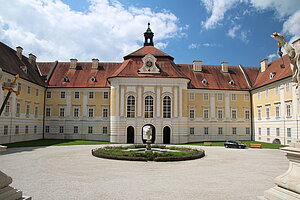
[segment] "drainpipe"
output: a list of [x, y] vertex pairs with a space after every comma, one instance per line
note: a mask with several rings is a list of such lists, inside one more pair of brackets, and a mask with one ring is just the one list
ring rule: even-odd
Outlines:
[[43, 138], [42, 138], [44, 141], [45, 137], [45, 113], [46, 103], [45, 105], [46, 99], [46, 95], [47, 87], [44, 92], [44, 102], [43, 117]]
[[250, 91], [250, 127], [251, 141], [254, 141], [255, 137], [254, 139], [254, 135], [253, 131], [254, 133], [253, 128], [254, 130], [253, 126], [254, 128], [253, 119], [253, 111], [252, 113], [253, 109], [253, 105], [252, 94]]

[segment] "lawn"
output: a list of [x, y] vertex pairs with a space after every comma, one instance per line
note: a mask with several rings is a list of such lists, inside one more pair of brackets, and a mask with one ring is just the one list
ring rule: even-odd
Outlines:
[[[249, 147], [251, 143], [254, 144], [260, 144], [262, 145], [261, 148], [274, 149], [278, 149], [283, 147], [287, 147], [285, 145], [281, 145], [269, 143], [253, 141], [240, 141], [248, 146], [246, 147]], [[224, 146], [224, 141], [220, 141], [222, 142], [210, 142], [213, 144], [210, 146]], [[203, 146], [203, 143], [205, 142], [201, 142], [197, 143], [189, 143], [184, 145], [196, 145]]]
[[26, 147], [43, 146], [54, 146], [73, 145], [86, 145], [105, 144], [113, 144], [109, 142], [98, 141], [80, 140], [76, 140], [58, 139], [39, 139], [41, 140], [37, 140], [18, 142], [14, 143], [4, 144], [3, 145], [8, 147], [9, 148], [22, 147]]

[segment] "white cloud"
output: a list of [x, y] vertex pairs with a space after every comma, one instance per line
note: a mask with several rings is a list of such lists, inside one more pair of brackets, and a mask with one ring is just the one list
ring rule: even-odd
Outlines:
[[235, 38], [237, 34], [236, 33], [237, 31], [241, 29], [241, 25], [234, 25], [230, 30], [229, 28], [227, 35], [231, 37], [231, 38]]
[[141, 8], [131, 7], [127, 9], [119, 1], [97, 0], [90, 0], [89, 10], [83, 13], [74, 11], [70, 7], [59, 0], [16, 0], [1, 2], [0, 13], [0, 40], [11, 46], [23, 46], [25, 53], [35, 53], [40, 61], [51, 60], [66, 60], [75, 57], [79, 60], [89, 60], [94, 57], [106, 60], [122, 60], [123, 56], [137, 49], [143, 41], [143, 34], [147, 27], [147, 23], [151, 22], [151, 28], [154, 33], [154, 40], [160, 48], [165, 48], [168, 43], [159, 41], [165, 39], [185, 36], [184, 32], [188, 27], [179, 27], [179, 20], [175, 15], [165, 9], [157, 13], [149, 8]]
[[201, 43], [203, 44], [197, 43], [190, 43], [192, 44], [188, 45], [188, 49], [197, 49], [201, 47], [216, 47], [221, 46], [213, 43]]
[[267, 57], [270, 63], [273, 59], [274, 57], [275, 59], [276, 55], [275, 53], [272, 54], [268, 55]]
[[[282, 31], [284, 33], [286, 33], [292, 36], [292, 40], [298, 38], [300, 34], [300, 0], [200, 0], [210, 15], [205, 21], [202, 21], [202, 26], [206, 29], [210, 29], [215, 28], [220, 25], [227, 11], [234, 8], [239, 4], [243, 3], [251, 5], [253, 7], [249, 10], [246, 10], [241, 14], [244, 15], [257, 11], [264, 11], [273, 10], [275, 11], [274, 18], [280, 21], [284, 20], [284, 23]], [[240, 39], [246, 43], [249, 42], [247, 38], [248, 31], [241, 30], [241, 35]], [[235, 38], [237, 36], [234, 29], [227, 33], [230, 37]], [[232, 28], [238, 28], [237, 26]]]
[[159, 42], [155, 45], [156, 47], [157, 48], [161, 50], [165, 49], [167, 47], [168, 43], [169, 42]]
[[195, 49], [199, 48], [199, 44], [193, 43], [189, 45], [188, 44], [188, 49]]

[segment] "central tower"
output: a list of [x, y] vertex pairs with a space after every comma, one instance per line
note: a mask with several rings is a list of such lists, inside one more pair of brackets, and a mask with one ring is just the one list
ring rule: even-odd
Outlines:
[[154, 46], [153, 39], [154, 34], [150, 28], [150, 23], [148, 23], [148, 27], [145, 33], [144, 34], [145, 39], [144, 44], [144, 46]]

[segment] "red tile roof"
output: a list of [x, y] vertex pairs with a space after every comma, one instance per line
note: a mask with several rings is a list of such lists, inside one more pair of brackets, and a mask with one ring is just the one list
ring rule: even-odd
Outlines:
[[[292, 76], [292, 72], [290, 66], [290, 61], [288, 55], [283, 56], [283, 57], [285, 68], [281, 68], [280, 66], [282, 63], [281, 58], [279, 58], [275, 60], [268, 64], [268, 66], [264, 72], [260, 72], [257, 77], [254, 86], [254, 88], [258, 88], [263, 86], [274, 82]], [[270, 78], [270, 73], [274, 73], [275, 75], [271, 80]]]
[[[21, 61], [19, 58], [16, 54], [16, 51], [1, 42], [0, 43], [0, 66], [2, 70], [13, 75], [19, 74], [21, 78], [37, 84], [43, 86], [45, 85], [43, 80], [39, 73], [39, 70], [36, 65], [30, 64], [27, 57], [23, 55]], [[27, 73], [26, 73], [19, 67], [21, 66], [26, 66], [27, 68]]]
[[175, 59], [171, 56], [154, 47], [155, 46], [143, 46], [143, 47], [133, 52], [126, 56], [124, 56], [124, 60], [135, 57], [143, 57], [148, 54], [152, 54], [155, 57], [166, 57], [172, 60], [174, 60]]
[[[221, 65], [202, 65], [202, 71], [198, 71], [194, 72], [193, 69], [193, 65], [189, 64], [180, 64], [181, 71], [189, 78], [191, 79], [191, 83], [189, 84], [189, 88], [194, 89], [212, 89], [241, 90], [250, 90], [250, 88], [241, 70], [238, 66], [229, 66], [228, 68], [228, 72], [222, 72], [222, 68]], [[202, 81], [205, 79], [207, 82], [207, 84], [203, 84]], [[229, 82], [233, 80], [234, 84], [232, 86]]]

